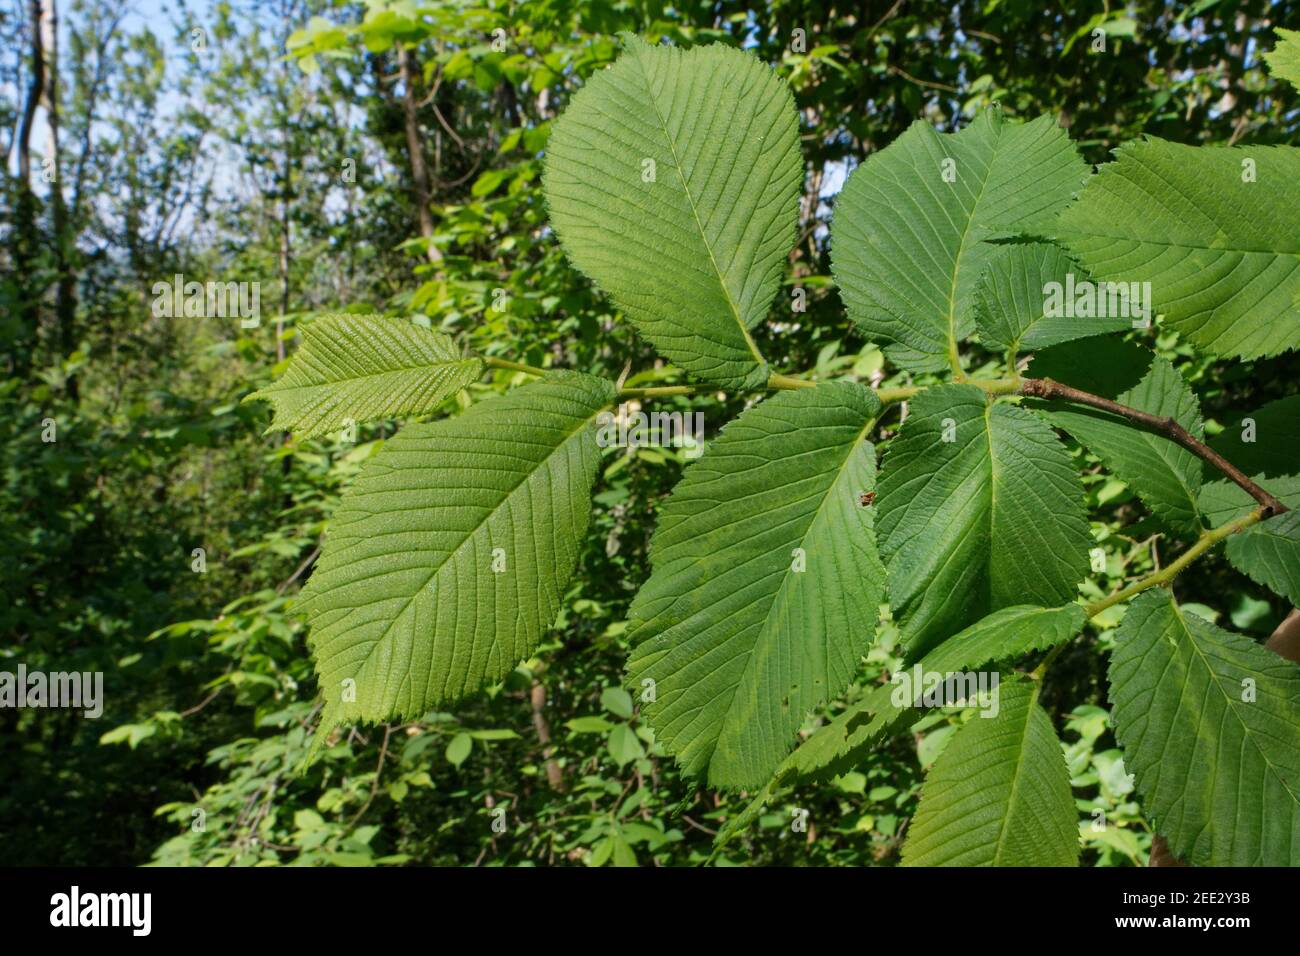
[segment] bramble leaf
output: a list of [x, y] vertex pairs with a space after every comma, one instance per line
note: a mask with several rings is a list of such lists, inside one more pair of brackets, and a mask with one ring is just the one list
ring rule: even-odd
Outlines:
[[928, 389], [912, 402], [907, 419], [885, 458], [880, 483], [878, 532], [888, 572], [891, 603], [912, 661], [961, 629], [999, 608], [1026, 603], [1054, 606], [1072, 601], [1086, 572], [1092, 539], [1083, 506], [1083, 490], [1067, 451], [1047, 424], [1026, 409], [987, 400], [983, 390], [971, 385], [946, 385]]
[[574, 372], [556, 372], [444, 421], [408, 426], [384, 444], [345, 493], [333, 517], [322, 555], [301, 597], [311, 628], [310, 643], [327, 709], [320, 736], [334, 723], [414, 717], [504, 676], [531, 653], [556, 616], [589, 522], [591, 488], [599, 460], [593, 420], [616, 396], [610, 382]]
[[1076, 866], [1079, 853], [1077, 818], [1063, 751], [1048, 716], [1037, 703], [1037, 687], [1027, 679], [1002, 682], [997, 691], [999, 707], [995, 717], [975, 716], [957, 731], [928, 775], [901, 854], [904, 866]]
[[[1202, 478], [1201, 460], [1167, 438], [1105, 411], [1063, 402], [1035, 403], [1029, 405], [1042, 409], [1049, 419], [1098, 456], [1109, 470], [1131, 487], [1153, 512], [1175, 530], [1195, 537], [1201, 527], [1197, 498]], [[1164, 359], [1135, 344], [1113, 339], [1091, 339], [1038, 352], [1027, 370], [1034, 377], [1049, 378], [1161, 417], [1172, 417], [1197, 438], [1204, 435], [1197, 398], [1179, 373]]]
[[995, 247], [984, 241], [1045, 229], [1048, 220], [1066, 205], [1085, 180], [1088, 170], [1066, 135], [1049, 116], [1023, 124], [1006, 121], [995, 107], [980, 114], [968, 127], [954, 134], [941, 134], [921, 120], [914, 123], [895, 142], [854, 169], [837, 200], [832, 227], [832, 270], [849, 315], [867, 337], [889, 343], [884, 352], [896, 365], [915, 370], [935, 370], [956, 359], [956, 344], [975, 330], [974, 288]]
[[244, 401], [264, 399], [273, 403], [276, 413], [268, 432], [280, 429], [294, 432], [300, 439], [322, 435], [359, 422], [432, 412], [449, 396], [477, 380], [485, 367], [478, 357], [463, 357], [450, 337], [406, 321], [374, 315], [345, 314], [323, 317], [302, 327], [302, 343], [279, 380], [247, 396]]
[[1151, 137], [1120, 146], [1114, 162], [1104, 165], [1059, 220], [1055, 237], [1099, 280], [1149, 283], [1155, 311], [1163, 313], [1165, 324], [1211, 355], [1257, 358], [1300, 347], [1300, 189], [1300, 149], [1289, 147], [1191, 147]]
[[1158, 587], [1141, 595], [1132, 602], [1120, 627], [1109, 670], [1110, 693], [1116, 734], [1147, 810], [1175, 856], [1197, 866], [1300, 865], [1300, 727], [1296, 702], [1300, 697], [1300, 668], [1242, 635], [1231, 633], [1177, 607], [1169, 591]]
[[749, 54], [717, 44], [689, 49], [650, 45], [629, 34], [624, 53], [612, 67], [593, 76], [556, 123], [548, 143], [544, 183], [551, 222], [573, 264], [598, 284], [664, 356], [703, 379], [718, 385], [753, 388], [765, 383], [768, 372], [748, 333], [765, 316], [780, 285], [788, 253], [795, 240], [803, 170], [799, 152], [797, 116], [790, 91], [771, 69]]
[[875, 454], [864, 434], [881, 409], [873, 392], [843, 381], [774, 395], [732, 420], [685, 475], [663, 507], [651, 547], [652, 574], [633, 602], [629, 635], [635, 647], [628, 665], [628, 685], [640, 690], [647, 679], [653, 681], [655, 700], [642, 706], [657, 738], [689, 774], [703, 775], [714, 786], [741, 787], [762, 784], [790, 748], [807, 712], [848, 684], [873, 636], [883, 595], [884, 571], [876, 552], [872, 507], [861, 505], [861, 496], [875, 488]]

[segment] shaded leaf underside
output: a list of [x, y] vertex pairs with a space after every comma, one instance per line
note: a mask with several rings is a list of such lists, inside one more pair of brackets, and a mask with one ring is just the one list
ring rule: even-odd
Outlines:
[[[1132, 319], [1109, 314], [1104, 316], [1077, 314], [1078, 295], [1067, 295], [1089, 281], [1087, 273], [1054, 245], [1043, 243], [1017, 243], [996, 247], [975, 292], [976, 319], [983, 344], [987, 347], [1030, 351], [1100, 334], [1128, 330], [1132, 325]], [[1047, 290], [1053, 282], [1058, 296], [1055, 310]], [[1105, 310], [1110, 311], [1109, 299], [1102, 299]], [[1094, 314], [1097, 310], [1095, 306], [1086, 310]]]
[[[1099, 457], [1109, 470], [1131, 487], [1156, 516], [1184, 535], [1196, 536], [1202, 528], [1197, 501], [1202, 479], [1202, 463], [1194, 454], [1166, 438], [1104, 411], [1063, 402], [1029, 404], [1044, 411], [1048, 418]], [[1198, 401], [1184, 379], [1169, 362], [1138, 345], [1114, 339], [1089, 339], [1037, 353], [1029, 368], [1029, 375], [1052, 379], [1161, 417], [1172, 417], [1198, 438], [1204, 435]]]

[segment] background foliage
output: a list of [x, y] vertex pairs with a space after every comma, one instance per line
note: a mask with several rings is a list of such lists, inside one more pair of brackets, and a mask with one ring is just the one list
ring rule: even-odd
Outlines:
[[[713, 832], [747, 800], [686, 785], [658, 748], [621, 683], [628, 603], [644, 579], [656, 506], [678, 480], [685, 457], [675, 449], [605, 450], [590, 531], [560, 619], [535, 658], [455, 712], [341, 734], [306, 775], [295, 774], [316, 714], [314, 678], [292, 599], [309, 573], [337, 496], [394, 423], [295, 441], [265, 430], [270, 409], [240, 399], [270, 381], [313, 315], [344, 310], [410, 315], [481, 353], [617, 377], [626, 363], [651, 371], [628, 384], [673, 383], [650, 350], [562, 258], [540, 198], [541, 158], [552, 122], [587, 76], [613, 61], [622, 29], [679, 43], [725, 42], [750, 49], [789, 80], [798, 109], [806, 179], [799, 236], [785, 279], [809, 289], [807, 313], [793, 313], [783, 290], [755, 337], [774, 365], [881, 384], [895, 381], [880, 352], [853, 333], [830, 281], [826, 223], [845, 173], [919, 119], [952, 130], [996, 100], [1010, 116], [1056, 115], [1091, 163], [1145, 131], [1184, 144], [1293, 142], [1300, 114], [1262, 66], [1274, 26], [1300, 23], [1294, 3], [889, 2], [840, 3], [383, 2], [353, 4], [295, 0], [135, 7], [124, 0], [65, 0], [35, 68], [32, 15], [55, 6], [9, 0], [0, 10], [0, 115], [7, 149], [0, 231], [0, 669], [103, 670], [107, 705], [97, 722], [68, 711], [0, 710], [0, 862], [75, 864], [694, 864], [709, 857]], [[829, 786], [800, 789], [793, 805], [810, 811], [808, 832], [792, 832], [790, 808], [769, 813], [716, 861], [737, 864], [895, 864], [923, 775], [954, 730], [952, 718], [935, 713]], [[1151, 837], [1108, 723], [1103, 672], [1119, 609], [1062, 656], [1043, 702], [1062, 731], [1089, 864], [1143, 864]], [[1166, 544], [1126, 485], [1077, 450], [1107, 571], [1089, 578], [1096, 597], [1152, 569]], [[1154, 343], [1199, 393], [1211, 434], [1236, 410], [1295, 392], [1295, 356], [1244, 364], [1201, 359], [1170, 333]], [[1202, 561], [1178, 581], [1179, 598], [1241, 631], [1267, 635], [1288, 609], [1220, 559]], [[153, 316], [151, 287], [179, 272], [191, 278], [261, 282], [262, 323]], [[872, 649], [844, 700], [857, 700], [897, 659], [889, 630]], [[514, 373], [498, 371], [445, 402], [447, 410], [507, 389]], [[694, 402], [711, 432], [741, 409], [723, 393]], [[1091, 830], [1094, 807], [1116, 826]], [[46, 419], [56, 422], [57, 442], [41, 441]]]

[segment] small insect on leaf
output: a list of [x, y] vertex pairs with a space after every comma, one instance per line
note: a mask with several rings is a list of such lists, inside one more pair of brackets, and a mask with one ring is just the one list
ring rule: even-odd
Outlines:
[[872, 491], [860, 493], [859, 504], [863, 507], [869, 507], [874, 503], [876, 496], [876, 492]]

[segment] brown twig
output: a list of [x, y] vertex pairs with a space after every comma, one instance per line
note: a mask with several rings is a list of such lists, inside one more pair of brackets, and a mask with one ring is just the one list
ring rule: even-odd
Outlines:
[[181, 712], [180, 715], [183, 718], [192, 716], [200, 711], [215, 699], [222, 691], [225, 685], [220, 685], [205, 698], [197, 704]]
[[1172, 417], [1154, 415], [1046, 378], [1024, 379], [1018, 393], [1027, 396], [1049, 399], [1059, 399], [1096, 408], [1140, 424], [1178, 444], [1220, 471], [1249, 494], [1264, 508], [1264, 517], [1280, 514], [1288, 510], [1280, 500], [1254, 482], [1238, 468], [1194, 436]]
[[902, 5], [903, 0], [897, 0], [892, 6], [869, 30], [867, 36], [868, 40], [872, 39], [881, 26], [895, 15]]
[[290, 576], [276, 588], [276, 594], [280, 595], [311, 566], [312, 566], [321, 553], [321, 547], [319, 543], [300, 564]]
[[711, 836], [716, 837], [719, 832], [703, 825], [694, 820], [690, 816], [683, 813], [681, 816], [686, 823], [693, 828]]
[[959, 92], [957, 88], [947, 84], [929, 81], [917, 78], [901, 68], [894, 65], [889, 65], [886, 71], [900, 76], [909, 81], [917, 85], [924, 87], [942, 90], [954, 93]]
[[348, 830], [353, 829], [371, 806], [377, 794], [385, 761], [387, 756], [389, 742], [392, 731], [392, 725], [386, 725], [374, 777], [368, 797], [362, 806], [348, 823]]

